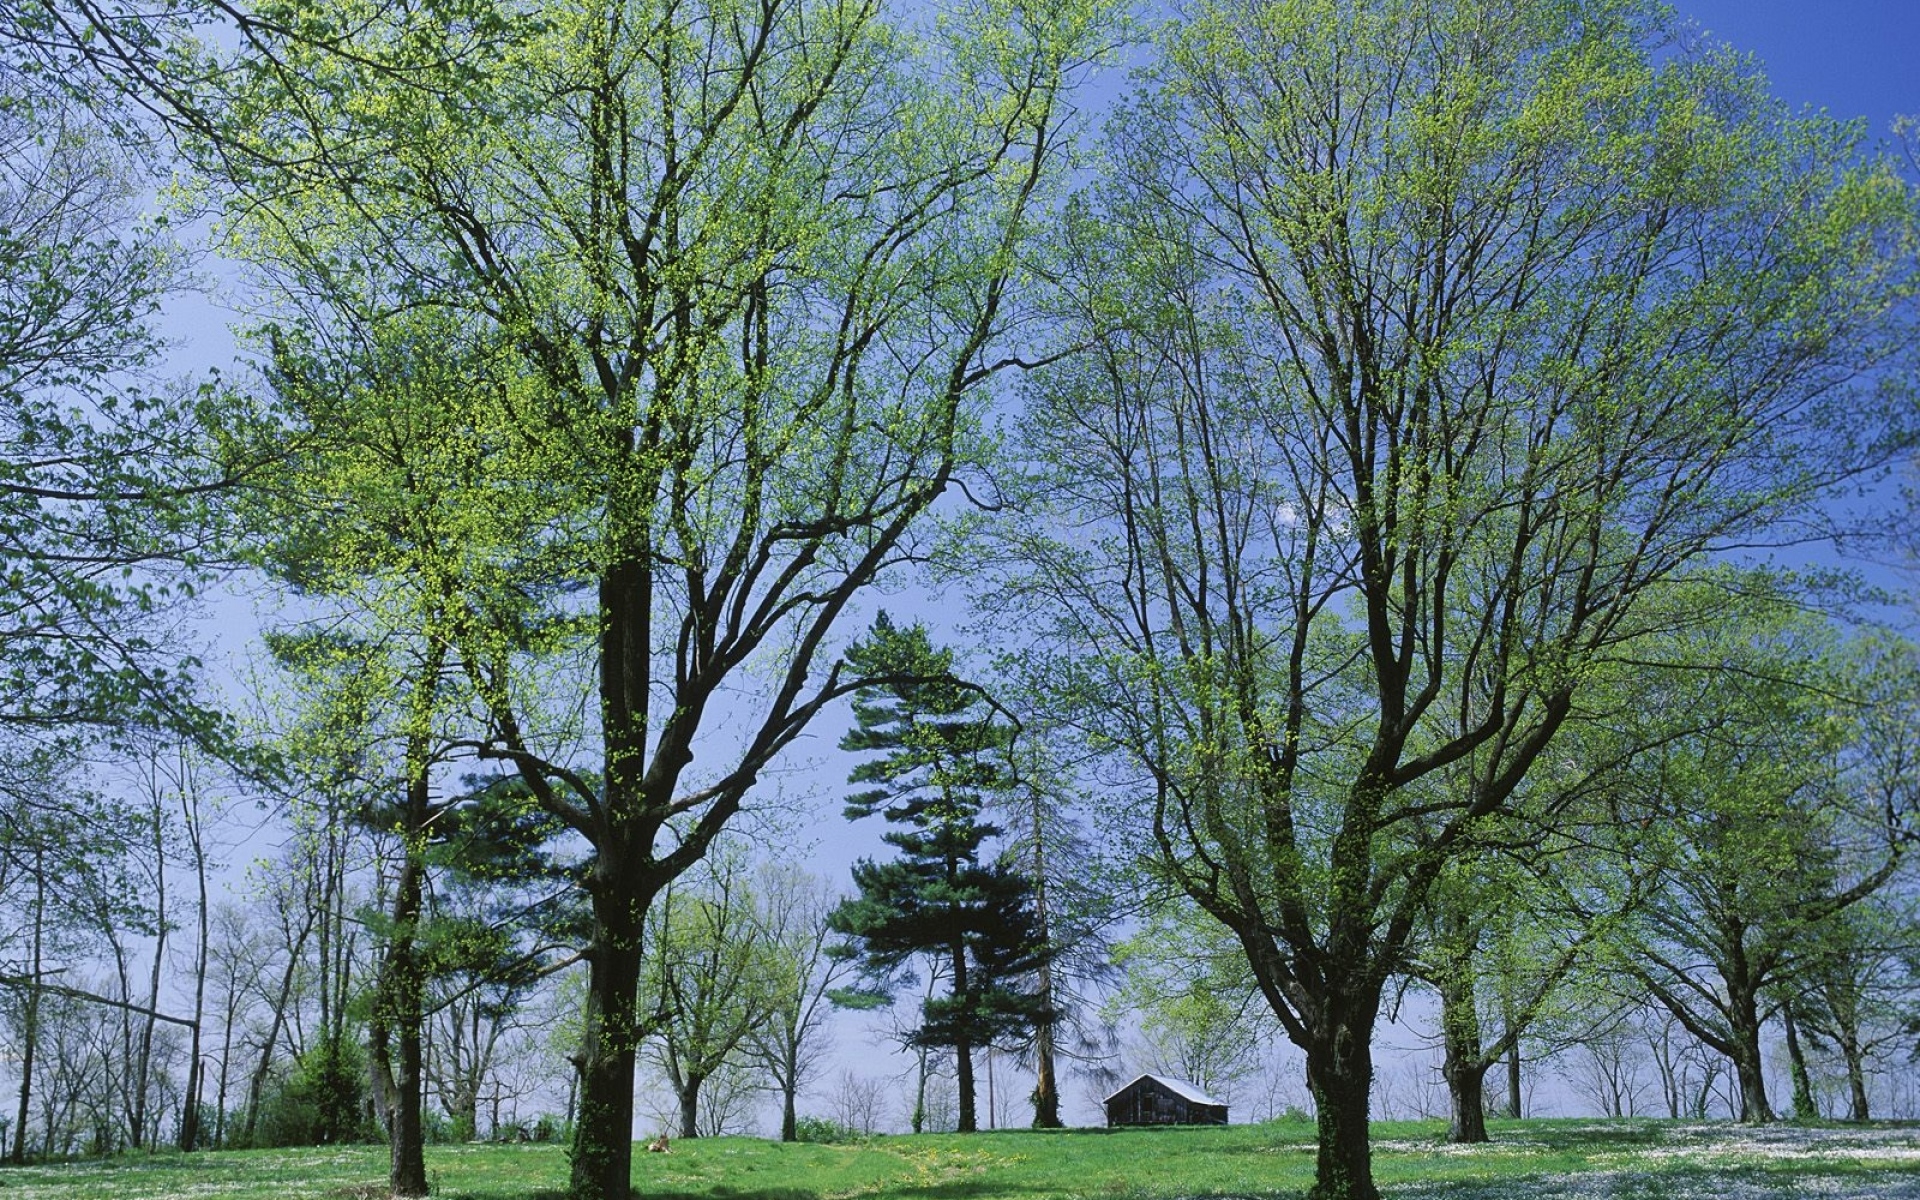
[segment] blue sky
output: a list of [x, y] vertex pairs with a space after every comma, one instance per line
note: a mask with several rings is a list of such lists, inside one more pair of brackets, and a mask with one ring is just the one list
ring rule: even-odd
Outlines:
[[1671, 0], [1678, 12], [1693, 19], [1714, 38], [1759, 58], [1777, 96], [1793, 105], [1825, 108], [1838, 118], [1866, 117], [1871, 135], [1884, 137], [1894, 114], [1920, 112], [1920, 0]]

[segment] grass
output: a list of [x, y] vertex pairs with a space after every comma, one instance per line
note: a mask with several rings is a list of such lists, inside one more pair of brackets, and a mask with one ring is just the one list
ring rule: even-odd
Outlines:
[[[1315, 1149], [1310, 1124], [1280, 1124], [1220, 1128], [1030, 1132], [880, 1137], [855, 1145], [783, 1145], [744, 1137], [675, 1142], [669, 1155], [635, 1154], [635, 1193], [656, 1200], [1166, 1200], [1295, 1197], [1311, 1182]], [[1494, 1123], [1488, 1147], [1448, 1147], [1435, 1123], [1379, 1123], [1374, 1127], [1376, 1179], [1393, 1200], [1768, 1200], [1816, 1196], [1828, 1200], [1920, 1200], [1920, 1127], [1882, 1125], [1864, 1128], [1742, 1127], [1709, 1123], [1538, 1120]], [[0, 1170], [0, 1200], [372, 1200], [385, 1196], [383, 1147], [357, 1147], [158, 1155]], [[559, 1146], [430, 1146], [427, 1161], [435, 1195], [445, 1200], [557, 1200], [566, 1178], [566, 1158]]]

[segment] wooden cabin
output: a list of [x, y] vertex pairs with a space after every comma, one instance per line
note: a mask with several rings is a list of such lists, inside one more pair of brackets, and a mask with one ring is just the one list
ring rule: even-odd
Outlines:
[[1109, 1127], [1150, 1125], [1217, 1124], [1228, 1124], [1228, 1106], [1207, 1095], [1192, 1083], [1151, 1074], [1142, 1074], [1107, 1097], [1104, 1102]]

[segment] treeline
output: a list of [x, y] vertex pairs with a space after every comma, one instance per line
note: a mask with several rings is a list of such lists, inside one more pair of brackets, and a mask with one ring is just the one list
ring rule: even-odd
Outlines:
[[[1912, 1113], [1912, 1057], [1920, 1038], [1920, 955], [1911, 884], [1883, 837], [1886, 811], [1907, 804], [1917, 704], [1910, 647], [1880, 636], [1847, 640], [1771, 596], [1713, 642], [1727, 659], [1676, 653], [1670, 671], [1638, 674], [1554, 773], [1556, 827], [1520, 826], [1493, 842], [1475, 874], [1432, 904], [1395, 987], [1408, 1011], [1399, 1020], [1433, 1047], [1382, 1065], [1372, 1104], [1395, 1115], [1450, 1116], [1456, 1140], [1484, 1139], [1486, 1116], [1518, 1116], [1536, 1091], [1606, 1116], [1868, 1119]], [[784, 1138], [969, 1127], [976, 1059], [999, 1056], [998, 1125], [1059, 1120], [1061, 1080], [1090, 1099], [1138, 1069], [1184, 1077], [1252, 1117], [1312, 1113], [1313, 1099], [1237, 948], [1204, 913], [1161, 892], [1120, 893], [1139, 878], [1084, 834], [1107, 801], [1060, 793], [1064, 773], [1042, 771], [1061, 735], [1014, 723], [919, 627], [882, 621], [851, 653], [933, 665], [913, 686], [869, 692], [846, 747], [865, 752], [849, 817], [889, 810], [898, 860], [860, 867], [855, 893], [751, 842], [732, 842], [677, 883], [652, 909], [641, 993], [644, 1119], [680, 1138], [758, 1130], [772, 1098]], [[238, 891], [222, 884], [245, 783], [180, 744], [151, 751], [58, 826], [14, 830], [4, 888], [11, 958], [3, 1013], [19, 1100], [6, 1133], [13, 1160], [174, 1146], [197, 1148], [319, 1144], [384, 1138], [374, 1011], [401, 851], [376, 796], [316, 787], [282, 803], [285, 837]], [[575, 1117], [569, 1056], [579, 1028], [577, 861], [508, 776], [451, 797], [423, 861], [422, 1140], [563, 1138]], [[909, 1056], [902, 1088], [845, 1066], [862, 1049], [834, 1041], [832, 1009], [894, 1006], [893, 1030], [872, 1032]], [[916, 891], [976, 901], [948, 927], [888, 932]], [[998, 883], [948, 879], [946, 854], [1021, 879], [1009, 906]], [[1110, 946], [1100, 930], [1123, 913], [1132, 935]], [[954, 963], [952, 933], [980, 944]], [[1686, 704], [1645, 691], [1684, 687]]]
[[[672, 1085], [681, 1129], [718, 1128], [728, 1073], [757, 1053], [795, 1134], [816, 1001], [898, 1006], [923, 1079], [951, 1063], [958, 1127], [977, 1125], [975, 1052], [1030, 1051], [1040, 1124], [1059, 1119], [1055, 1056], [1098, 1053], [1106, 929], [1130, 920], [1126, 988], [1163, 1045], [1233, 1019], [1297, 1048], [1319, 1133], [1316, 1200], [1375, 1200], [1368, 1142], [1378, 1028], [1414, 990], [1433, 996], [1456, 1138], [1483, 1138], [1490, 1071], [1516, 1103], [1541, 1045], [1582, 1043], [1623, 1107], [1634, 1090], [1595, 1052], [1655, 1012], [1671, 1040], [1649, 1048], [1671, 1111], [1697, 1111], [1723, 1072], [1741, 1118], [1768, 1121], [1767, 1031], [1784, 1037], [1797, 1113], [1812, 1113], [1817, 1055], [1845, 1063], [1849, 1116], [1868, 1116], [1871, 1068], [1910, 1036], [1905, 857], [1915, 826], [1913, 651], [1861, 626], [1845, 580], [1784, 571], [1766, 555], [1819, 543], [1897, 545], [1889, 473], [1911, 461], [1919, 213], [1910, 166], [1837, 120], [1786, 111], [1744, 58], [1693, 39], [1648, 0], [1207, 3], [1155, 24], [1097, 0], [892, 11], [855, 0], [713, 0], [687, 5], [31, 0], [1, 30], [0, 517], [6, 994], [21, 1086], [14, 1153], [384, 1132], [396, 1195], [424, 1195], [430, 1093], [463, 1134], [512, 1089], [498, 1064], [563, 1034], [572, 1197], [629, 1196], [638, 1071], [650, 1055]], [[893, 855], [860, 864], [847, 899], [781, 933], [780, 883], [735, 860], [770, 779], [850, 702], [858, 817], [883, 816]], [[170, 383], [158, 313], [185, 292], [190, 225], [235, 273], [238, 362]], [[217, 583], [262, 599], [252, 694], [221, 699], [195, 653], [182, 604]], [[290, 832], [257, 876], [266, 911], [220, 920], [205, 880], [223, 836], [257, 802]], [[962, 655], [870, 613], [906, 586], [944, 586]], [[1138, 64], [1098, 121], [1085, 89], [1119, 58]], [[86, 1012], [113, 1035], [42, 1054]]]

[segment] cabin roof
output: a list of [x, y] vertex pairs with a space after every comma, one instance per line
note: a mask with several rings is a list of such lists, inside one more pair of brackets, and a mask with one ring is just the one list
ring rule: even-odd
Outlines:
[[1221, 1108], [1227, 1107], [1226, 1103], [1208, 1096], [1193, 1083], [1144, 1072], [1106, 1097], [1102, 1104], [1111, 1101], [1144, 1080], [1151, 1080], [1192, 1103]]

